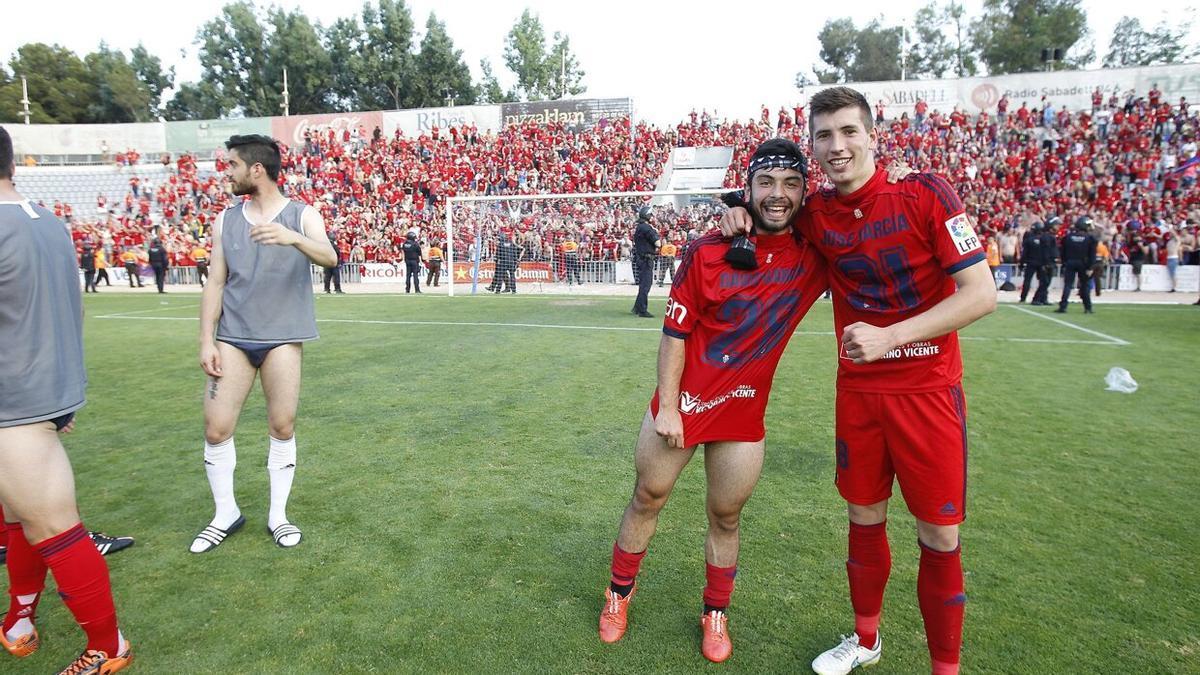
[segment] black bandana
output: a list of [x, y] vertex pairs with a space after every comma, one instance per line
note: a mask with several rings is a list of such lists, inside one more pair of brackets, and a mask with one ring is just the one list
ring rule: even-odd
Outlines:
[[752, 156], [747, 169], [747, 184], [755, 173], [760, 170], [776, 168], [783, 168], [799, 171], [807, 182], [808, 175], [808, 161], [797, 144], [786, 139], [774, 138], [759, 145]]

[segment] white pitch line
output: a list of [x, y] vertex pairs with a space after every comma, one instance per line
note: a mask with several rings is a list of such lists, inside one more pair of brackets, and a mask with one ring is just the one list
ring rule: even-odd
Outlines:
[[1059, 324], [1107, 340], [1112, 344], [1127, 346], [1131, 343], [1122, 339], [1080, 326], [1064, 320], [1042, 314], [1026, 308], [1014, 305], [1007, 305], [1014, 309], [1033, 316]]
[[105, 319], [114, 318], [122, 318], [141, 314], [164, 311], [200, 308], [199, 304], [194, 305], [180, 306], [172, 306], [162, 307], [118, 313], [94, 316], [93, 318], [101, 318]]
[[[516, 323], [431, 321], [339, 319], [317, 319], [317, 323], [329, 323], [381, 325], [500, 327], [561, 329], [572, 330], [642, 332], [660, 332], [662, 327], [625, 327]], [[1130, 343], [1105, 341], [1059, 339], [960, 336], [961, 340], [1008, 342], [1110, 346]], [[99, 319], [124, 318], [136, 320], [181, 321], [197, 321], [199, 317], [103, 316], [95, 316]], [[796, 331], [794, 335], [830, 337], [834, 336], [833, 331]]]

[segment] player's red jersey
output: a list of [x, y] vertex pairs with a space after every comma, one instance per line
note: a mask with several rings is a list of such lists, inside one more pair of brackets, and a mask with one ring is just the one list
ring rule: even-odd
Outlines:
[[[679, 408], [683, 422], [685, 447], [713, 441], [757, 441], [765, 436], [764, 417], [773, 378], [780, 358], [797, 324], [828, 285], [824, 262], [812, 245], [790, 234], [755, 237], [758, 270], [737, 271], [723, 259], [731, 242], [712, 232], [689, 245], [674, 279], [665, 314], [663, 333], [685, 340], [685, 363], [681, 379]], [[658, 413], [658, 391], [650, 402], [652, 416]]]
[[834, 190], [822, 191], [810, 198], [800, 221], [800, 230], [817, 247], [828, 263], [839, 349], [838, 388], [849, 391], [889, 393], [912, 393], [942, 390], [961, 381], [962, 367], [957, 334], [953, 332], [934, 339], [900, 346], [872, 364], [856, 364], [843, 353], [840, 340], [846, 326], [859, 321], [884, 327], [921, 314], [954, 293], [956, 287], [951, 275], [985, 259], [985, 253], [956, 193], [946, 180], [934, 174], [912, 174], [896, 184], [888, 184], [885, 171], [878, 170], [866, 184], [850, 195], [838, 195]]

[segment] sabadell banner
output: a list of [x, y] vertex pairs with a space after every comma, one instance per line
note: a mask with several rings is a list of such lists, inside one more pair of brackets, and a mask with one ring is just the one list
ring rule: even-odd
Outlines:
[[[917, 99], [925, 100], [930, 110], [949, 112], [956, 106], [968, 113], [988, 112], [995, 113], [1001, 97], [1007, 95], [1009, 102], [1009, 113], [1018, 110], [1024, 101], [1031, 108], [1040, 108], [1043, 96], [1057, 107], [1072, 110], [1091, 109], [1094, 89], [1100, 88], [1106, 105], [1110, 95], [1116, 93], [1123, 105], [1127, 91], [1143, 97], [1155, 84], [1163, 94], [1163, 100], [1177, 105], [1182, 96], [1194, 105], [1200, 97], [1200, 64], [1182, 65], [1076, 71], [1041, 72], [953, 79], [851, 83], [847, 85], [863, 93], [874, 111], [878, 102], [883, 101], [888, 118], [899, 117], [903, 112], [912, 116]], [[804, 90], [809, 96], [825, 88], [842, 85], [822, 85]]]

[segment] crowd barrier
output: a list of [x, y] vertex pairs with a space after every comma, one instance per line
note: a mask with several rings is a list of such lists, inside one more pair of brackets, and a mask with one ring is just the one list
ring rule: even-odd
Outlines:
[[[404, 263], [346, 263], [341, 266], [341, 283], [346, 284], [366, 284], [403, 283], [405, 278]], [[598, 283], [615, 284], [632, 283], [635, 279], [630, 260], [598, 261], [580, 261], [580, 276], [583, 283]], [[522, 261], [516, 274], [519, 283], [566, 283], [563, 266], [552, 262]], [[1132, 291], [1139, 287], [1132, 265], [1108, 265], [1102, 279], [1101, 290]], [[454, 267], [455, 283], [464, 284], [476, 283], [486, 285], [492, 281], [495, 265], [490, 261], [480, 263], [477, 281], [474, 275], [474, 263], [460, 260]], [[1162, 292], [1171, 290], [1169, 270], [1166, 265], [1143, 265], [1141, 272], [1140, 290]], [[1200, 265], [1182, 265], [1176, 269], [1176, 291], [1186, 293], [1200, 292]], [[193, 286], [199, 289], [199, 279], [196, 267], [173, 267], [168, 270], [166, 284], [172, 286]], [[993, 271], [998, 289], [1009, 281], [1018, 291], [1023, 281], [1023, 267], [1018, 264], [1002, 264]], [[108, 272], [112, 284], [128, 285], [127, 270], [122, 266], [110, 266]], [[154, 285], [154, 275], [150, 266], [140, 266], [139, 273], [144, 285]], [[312, 284], [323, 284], [325, 268], [313, 265], [311, 269]], [[1061, 292], [1062, 278], [1061, 267], [1056, 265], [1050, 288]], [[655, 262], [654, 278], [657, 283], [663, 271], [662, 260]], [[440, 278], [442, 283], [450, 283], [449, 270], [443, 265]], [[422, 264], [420, 272], [422, 283], [427, 279], [428, 270]], [[80, 271], [81, 286], [84, 274]]]

